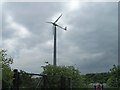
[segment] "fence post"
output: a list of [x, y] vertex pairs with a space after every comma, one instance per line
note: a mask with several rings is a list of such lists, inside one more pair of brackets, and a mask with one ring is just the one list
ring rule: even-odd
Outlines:
[[65, 90], [66, 84], [66, 78], [63, 76], [61, 76], [61, 81], [60, 79], [61, 83], [61, 90]]
[[72, 90], [72, 79], [70, 78], [68, 78], [68, 82], [69, 90]]
[[13, 72], [14, 72], [13, 79], [13, 90], [19, 90], [19, 73], [17, 69], [14, 69]]
[[46, 77], [48, 76], [44, 75], [43, 76], [43, 86], [44, 90], [46, 90]]

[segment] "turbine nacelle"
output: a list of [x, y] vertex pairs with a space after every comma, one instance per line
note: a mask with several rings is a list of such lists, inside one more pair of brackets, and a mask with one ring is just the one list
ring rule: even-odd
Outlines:
[[55, 23], [51, 22], [46, 22], [52, 24], [54, 25], [52, 26], [56, 26], [62, 29], [67, 30], [67, 27], [62, 27]]
[[65, 27], [65, 30], [67, 30], [67, 27]]

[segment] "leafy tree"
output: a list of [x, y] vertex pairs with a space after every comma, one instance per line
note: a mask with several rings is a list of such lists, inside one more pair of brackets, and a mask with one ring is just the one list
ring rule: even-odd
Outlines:
[[[60, 66], [46, 65], [47, 66], [43, 67], [44, 71], [43, 70], [43, 74], [47, 74], [48, 76], [49, 84], [54, 84], [50, 86], [53, 88], [56, 87], [60, 87], [60, 85], [61, 75], [64, 79], [63, 83], [64, 82], [68, 83], [66, 84], [70, 83], [67, 81], [69, 77], [70, 80], [71, 78], [72, 87], [75, 88], [82, 88], [84, 86], [82, 82], [82, 78], [78, 69], [76, 69], [72, 66]], [[68, 87], [68, 85], [65, 86]]]
[[1, 72], [0, 72], [2, 76], [2, 87], [5, 88], [9, 88], [11, 84], [12, 80], [12, 74], [13, 74], [9, 65], [13, 63], [13, 59], [10, 57], [8, 57], [7, 52], [6, 50], [0, 50], [0, 60], [1, 68]]
[[96, 82], [102, 83], [106, 83], [106, 81], [107, 81], [109, 77], [109, 73], [107, 72], [103, 73], [93, 73], [87, 74], [85, 75], [86, 79], [86, 81], [87, 79], [89, 83], [98, 83]]
[[119, 87], [120, 85], [120, 66], [118, 65], [119, 66], [113, 65], [113, 67], [114, 68], [110, 69], [110, 76], [107, 82], [108, 85], [112, 87]]

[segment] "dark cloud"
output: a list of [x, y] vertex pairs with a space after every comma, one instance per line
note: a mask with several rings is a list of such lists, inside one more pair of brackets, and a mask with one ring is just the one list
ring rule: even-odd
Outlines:
[[[81, 50], [82, 47], [82, 53], [78, 52], [72, 54], [76, 54], [75, 56], [73, 55], [69, 56], [72, 58], [73, 57], [75, 58], [71, 61], [74, 63], [75, 61], [79, 67], [80, 65], [80, 69], [83, 72], [88, 71], [86, 72], [99, 71], [106, 71], [110, 69], [113, 64], [117, 64], [118, 58], [118, 21], [117, 23], [118, 18], [117, 3], [87, 3], [87, 5], [86, 5], [79, 11], [73, 12], [78, 14], [74, 15], [73, 13], [70, 17], [74, 17], [68, 20], [68, 23], [72, 25], [73, 27], [70, 32], [68, 32], [67, 36], [65, 36], [66, 41], [64, 42], [63, 43], [61, 39], [60, 44], [69, 42], [68, 46], [65, 47], [68, 47], [66, 51], [69, 51], [69, 46], [73, 46], [73, 47], [77, 46]], [[82, 61], [81, 62], [82, 58], [83, 53], [90, 53], [91, 55], [97, 53], [102, 53], [104, 54], [99, 57], [97, 56], [94, 58], [88, 57], [90, 58], [85, 59], [83, 58], [86, 63], [84, 65]], [[64, 49], [62, 53], [66, 53], [64, 51]], [[63, 48], [65, 44], [62, 46]], [[99, 70], [95, 69], [98, 68]], [[59, 50], [61, 50], [60, 48]], [[86, 55], [87, 58], [87, 54]], [[73, 15], [75, 16], [72, 16]]]

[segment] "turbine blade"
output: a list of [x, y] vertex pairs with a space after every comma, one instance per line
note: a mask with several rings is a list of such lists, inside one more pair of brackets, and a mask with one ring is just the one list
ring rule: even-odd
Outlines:
[[55, 23], [59, 20], [62, 15], [62, 13], [58, 18], [54, 23]]
[[62, 29], [67, 30], [67, 27], [64, 28], [58, 25], [56, 26]]
[[45, 22], [48, 23], [53, 24], [53, 22]]

